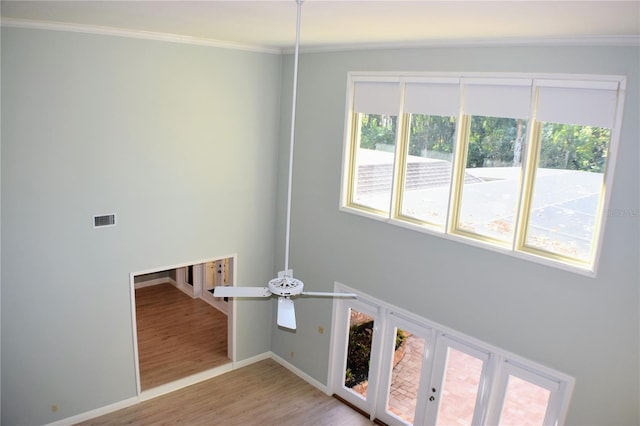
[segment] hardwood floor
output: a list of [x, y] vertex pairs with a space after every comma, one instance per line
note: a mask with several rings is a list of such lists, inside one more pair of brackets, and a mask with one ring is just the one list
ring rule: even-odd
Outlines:
[[200, 372], [228, 363], [227, 352], [227, 316], [200, 299], [193, 299], [170, 284], [166, 283], [136, 290], [136, 308], [139, 360], [142, 391]]
[[268, 359], [133, 406], [81, 423], [82, 426], [95, 425], [187, 425], [191, 426], [208, 425], [296, 425], [335, 425], [348, 426], [371, 425], [369, 419], [334, 398], [326, 395], [274, 361]]

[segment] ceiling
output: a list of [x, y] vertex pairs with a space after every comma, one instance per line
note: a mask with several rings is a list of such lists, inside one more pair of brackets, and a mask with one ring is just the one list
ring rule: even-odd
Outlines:
[[[479, 0], [463, 1], [403, 1], [395, 0], [381, 1], [305, 0], [302, 9], [301, 48], [331, 49], [367, 45], [406, 45], [492, 41], [587, 39], [624, 39], [637, 44], [640, 36], [640, 1], [522, 1], [518, 0], [486, 1]], [[296, 0], [230, 1], [143, 1], [6, 1], [2, 0], [1, 7], [3, 25], [52, 26], [79, 31], [91, 30], [129, 31], [176, 35], [203, 41], [220, 42], [265, 49], [290, 49], [295, 40]]]

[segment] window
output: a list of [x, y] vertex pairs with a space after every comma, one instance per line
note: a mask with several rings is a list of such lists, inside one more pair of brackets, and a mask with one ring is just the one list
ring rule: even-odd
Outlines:
[[338, 299], [334, 301], [331, 356], [328, 388], [331, 392], [384, 424], [404, 425], [555, 425], [564, 423], [574, 383], [573, 378], [415, 315], [336, 282], [334, 290], [359, 294], [357, 299]]
[[389, 213], [392, 190], [394, 164], [397, 136], [398, 114], [400, 95], [400, 85], [396, 83], [369, 83], [364, 82], [356, 84], [353, 110], [355, 114], [353, 130], [353, 148], [352, 152], [353, 170], [358, 170], [354, 177], [349, 199], [350, 203], [368, 211], [380, 213]]
[[343, 180], [342, 209], [419, 230], [484, 246], [534, 260], [594, 273], [603, 226], [607, 187], [610, 182], [625, 85], [625, 77], [598, 76], [470, 75], [461, 76], [377, 75], [350, 74], [349, 79], [348, 109]]

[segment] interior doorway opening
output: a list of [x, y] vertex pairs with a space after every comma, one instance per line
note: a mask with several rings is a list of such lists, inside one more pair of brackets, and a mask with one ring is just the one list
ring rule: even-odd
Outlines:
[[178, 388], [217, 374], [234, 360], [233, 301], [213, 297], [213, 290], [217, 285], [234, 285], [235, 269], [235, 255], [131, 274], [132, 311], [138, 394], [157, 392], [162, 389]]

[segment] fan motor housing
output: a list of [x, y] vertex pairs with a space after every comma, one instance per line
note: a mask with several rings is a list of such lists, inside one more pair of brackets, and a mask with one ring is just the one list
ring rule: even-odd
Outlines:
[[285, 276], [280, 278], [275, 278], [269, 281], [268, 287], [271, 293], [280, 296], [286, 296], [284, 297], [299, 295], [303, 290], [303, 283], [299, 280], [292, 277]]

